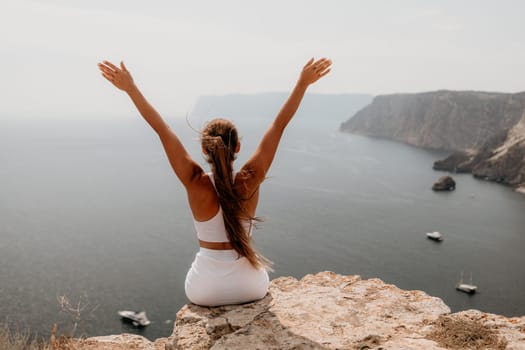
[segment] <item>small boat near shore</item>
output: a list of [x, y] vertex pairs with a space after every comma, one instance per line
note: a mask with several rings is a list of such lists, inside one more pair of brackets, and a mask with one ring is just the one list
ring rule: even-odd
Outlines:
[[443, 240], [443, 235], [439, 232], [435, 231], [437, 232], [432, 232], [426, 233], [427, 238], [428, 238], [435, 241], [439, 241], [439, 242]]
[[463, 280], [463, 273], [461, 273], [461, 277], [459, 282], [456, 285], [456, 290], [469, 294], [473, 294], [477, 292], [477, 286], [472, 284], [472, 274], [470, 278], [470, 283], [464, 283]]
[[468, 294], [472, 294], [476, 293], [477, 289], [477, 286], [470, 284], [463, 283], [459, 283], [456, 285], [456, 289], [460, 291], [464, 292]]
[[151, 323], [147, 317], [145, 311], [138, 312], [125, 310], [121, 310], [123, 311], [118, 311], [118, 314], [125, 320], [132, 323], [134, 326], [139, 327], [143, 327], [147, 326]]

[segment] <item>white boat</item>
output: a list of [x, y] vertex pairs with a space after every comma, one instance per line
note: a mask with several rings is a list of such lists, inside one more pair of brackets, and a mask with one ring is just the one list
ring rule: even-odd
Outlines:
[[472, 294], [476, 293], [477, 289], [477, 286], [472, 284], [472, 274], [470, 278], [470, 283], [464, 283], [463, 280], [463, 272], [461, 272], [461, 274], [460, 281], [458, 282], [456, 286], [456, 290], [464, 292], [468, 294]]
[[139, 326], [143, 327], [147, 326], [151, 323], [148, 319], [146, 315], [145, 311], [138, 312], [123, 310], [122, 311], [118, 311], [118, 314], [124, 319], [130, 321], [135, 327]]
[[456, 285], [456, 289], [460, 291], [464, 292], [468, 294], [472, 294], [476, 293], [477, 289], [477, 286], [470, 284], [463, 283], [459, 283]]
[[437, 232], [434, 232], [426, 233], [427, 238], [437, 241], [442, 241], [443, 239], [443, 235], [439, 232], [435, 231]]

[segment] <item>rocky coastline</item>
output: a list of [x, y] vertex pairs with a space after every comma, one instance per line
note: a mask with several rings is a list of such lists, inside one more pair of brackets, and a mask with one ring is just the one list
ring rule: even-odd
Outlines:
[[506, 317], [473, 310], [451, 313], [450, 308], [440, 299], [419, 291], [406, 291], [377, 279], [364, 279], [356, 275], [342, 276], [329, 271], [307, 275], [300, 280], [290, 277], [280, 277], [271, 282], [269, 292], [265, 298], [251, 303], [210, 308], [187, 304], [177, 314], [173, 333], [168, 337], [150, 341], [138, 335], [125, 334], [97, 337], [72, 341], [67, 345], [77, 349], [141, 349], [160, 350], [183, 349], [359, 349], [461, 349], [525, 349], [525, 317]]
[[517, 189], [525, 187], [525, 92], [511, 94], [468, 91], [444, 91], [439, 91], [415, 94], [401, 94], [377, 96], [370, 104], [358, 112], [350, 119], [341, 125], [340, 131], [385, 138], [406, 143], [420, 147], [450, 151], [451, 155], [445, 159], [436, 161], [432, 167], [437, 170], [472, 173], [475, 177], [508, 185]]

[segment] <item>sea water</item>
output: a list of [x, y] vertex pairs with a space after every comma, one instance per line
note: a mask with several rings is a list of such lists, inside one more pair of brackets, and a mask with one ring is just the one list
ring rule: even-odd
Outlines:
[[[59, 332], [88, 336], [128, 332], [141, 334], [151, 339], [171, 335], [176, 312], [187, 302], [184, 293], [184, 278], [198, 247], [185, 192], [170, 168], [157, 137], [139, 117], [131, 116], [104, 120], [52, 120], [45, 118], [0, 121], [0, 321], [30, 328], [32, 332], [48, 337], [53, 323], [58, 323]], [[432, 183], [447, 173], [432, 171], [432, 162], [447, 155], [393, 142], [338, 132], [338, 122], [318, 120], [293, 120], [285, 134], [267, 179], [262, 185], [258, 214], [265, 220], [254, 233], [257, 247], [275, 263], [272, 278], [285, 275], [300, 278], [306, 274], [329, 270], [342, 274], [357, 274], [365, 278], [376, 277], [405, 289], [418, 289], [441, 298], [455, 311], [473, 308], [509, 316], [525, 315], [525, 214], [525, 197], [504, 186], [474, 179], [471, 175], [453, 175], [457, 183], [456, 192], [436, 193], [430, 190]], [[251, 155], [270, 120], [248, 119], [236, 120], [242, 139], [237, 168]], [[194, 158], [205, 168], [197, 134], [181, 119], [171, 118], [170, 122]], [[146, 310], [153, 324], [140, 330], [119, 320], [117, 310]], [[471, 296], [456, 291], [455, 286], [462, 272], [467, 283], [471, 277], [481, 293]], [[440, 231], [445, 238], [442, 244], [427, 240], [425, 232]], [[197, 129], [203, 121], [192, 120]]]

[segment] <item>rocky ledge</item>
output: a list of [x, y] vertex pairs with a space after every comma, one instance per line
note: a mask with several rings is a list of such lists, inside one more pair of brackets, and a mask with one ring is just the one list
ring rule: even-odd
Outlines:
[[473, 310], [451, 314], [448, 306], [439, 298], [432, 297], [421, 291], [406, 291], [376, 279], [363, 280], [358, 276], [344, 276], [329, 272], [322, 272], [314, 275], [307, 275], [300, 280], [290, 277], [280, 277], [272, 281], [267, 296], [259, 301], [245, 304], [210, 308], [187, 304], [177, 314], [173, 333], [170, 337], [158, 339], [152, 342], [140, 336], [128, 334], [90, 338], [76, 341], [72, 346], [79, 349], [149, 349], [153, 350], [182, 349], [378, 349], [525, 349], [525, 317], [508, 318]]

